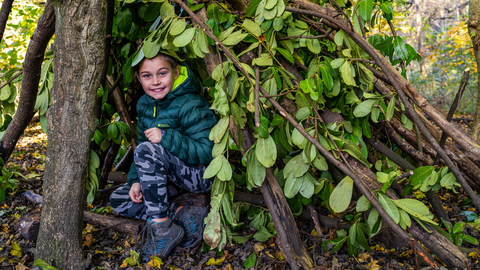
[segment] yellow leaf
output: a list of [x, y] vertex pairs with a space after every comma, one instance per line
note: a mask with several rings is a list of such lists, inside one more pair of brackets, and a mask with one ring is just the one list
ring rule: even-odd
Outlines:
[[367, 266], [368, 269], [371, 270], [378, 270], [382, 268], [377, 264], [378, 262], [378, 260], [374, 260], [372, 259], [370, 263]]
[[12, 249], [10, 252], [10, 254], [19, 258], [23, 257], [22, 256], [22, 249], [23, 248], [19, 247], [18, 243], [14, 241], [11, 245]]
[[275, 258], [271, 253], [270, 255], [270, 251], [265, 251], [265, 254], [269, 257], [273, 259]]
[[313, 235], [318, 235], [318, 231], [317, 233], [316, 229], [313, 229], [311, 233]]
[[0, 258], [0, 263], [1, 263], [5, 260], [5, 256], [4, 256]]
[[279, 261], [283, 261], [284, 259], [282, 252], [278, 251], [276, 253], [276, 257], [277, 257]]
[[114, 240], [118, 238], [119, 237], [119, 233], [117, 231], [114, 236], [111, 238]]
[[478, 253], [476, 252], [472, 252], [467, 255], [470, 257], [472, 257], [472, 259], [476, 259], [475, 260], [479, 258], [480, 257]]
[[121, 268], [126, 268], [128, 265], [128, 263], [126, 259], [125, 259], [120, 267]]
[[104, 254], [104, 252], [99, 250], [95, 250], [95, 254]]
[[217, 260], [216, 261], [214, 257], [213, 257], [209, 259], [206, 264], [207, 266], [214, 265], [219, 265], [223, 263], [225, 259], [226, 258], [222, 257]]
[[158, 257], [153, 256], [150, 258], [152, 258], [148, 263], [149, 266], [160, 269], [161, 265], [163, 265], [163, 264], [162, 260]]

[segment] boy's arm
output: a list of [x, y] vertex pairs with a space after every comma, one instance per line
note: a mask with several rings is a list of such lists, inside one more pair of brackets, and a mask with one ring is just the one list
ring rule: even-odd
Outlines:
[[165, 129], [160, 144], [180, 159], [190, 164], [201, 165], [208, 165], [212, 159], [212, 149], [214, 145], [214, 142], [210, 141], [209, 138], [210, 131], [217, 122], [216, 118], [212, 110], [209, 109], [209, 104], [204, 99], [197, 96], [197, 98], [187, 100], [180, 111], [179, 117], [179, 121], [184, 130], [183, 134], [173, 129]]

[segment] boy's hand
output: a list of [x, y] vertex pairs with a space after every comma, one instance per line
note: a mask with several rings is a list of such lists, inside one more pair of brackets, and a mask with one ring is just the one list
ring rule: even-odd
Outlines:
[[130, 189], [129, 194], [130, 197], [133, 202], [138, 203], [142, 202], [143, 195], [141, 190], [141, 186], [139, 182], [134, 182], [136, 183], [133, 183]]
[[154, 143], [158, 143], [160, 142], [162, 137], [161, 134], [161, 130], [155, 127], [153, 128], [151, 128], [144, 131], [145, 135], [150, 142]]

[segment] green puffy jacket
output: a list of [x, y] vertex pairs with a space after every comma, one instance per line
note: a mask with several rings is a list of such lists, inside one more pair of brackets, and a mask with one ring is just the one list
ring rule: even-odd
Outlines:
[[[212, 159], [212, 150], [214, 143], [209, 140], [210, 131], [217, 122], [216, 118], [212, 110], [209, 109], [210, 105], [204, 98], [198, 95], [201, 89], [199, 81], [190, 69], [185, 65], [179, 65], [180, 69], [180, 75], [174, 83], [172, 91], [164, 98], [160, 100], [155, 100], [151, 97], [145, 94], [138, 100], [137, 105], [138, 125], [139, 144], [148, 140], [145, 136], [144, 131], [155, 126], [165, 132], [159, 144], [186, 163], [196, 165], [208, 165]], [[135, 182], [139, 182], [138, 174], [134, 163], [133, 162], [128, 175], [128, 184], [131, 185]]]

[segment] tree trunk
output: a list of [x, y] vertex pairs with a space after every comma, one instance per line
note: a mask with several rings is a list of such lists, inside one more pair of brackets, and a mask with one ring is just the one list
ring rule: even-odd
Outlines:
[[[480, 67], [480, 0], [471, 0], [469, 7], [469, 15], [468, 30], [472, 41], [474, 53], [476, 61], [477, 67]], [[477, 73], [477, 101], [476, 106], [473, 123], [471, 129], [471, 136], [476, 142], [480, 141], [480, 73]]]
[[38, 23], [37, 27], [32, 37], [26, 52], [25, 59], [23, 66], [23, 78], [20, 93], [20, 100], [16, 113], [4, 134], [0, 143], [0, 157], [5, 161], [8, 159], [13, 151], [20, 136], [28, 125], [35, 112], [34, 107], [36, 100], [40, 78], [42, 64], [44, 57], [44, 53], [49, 42], [55, 30], [55, 19], [53, 6], [47, 2], [44, 12]]
[[95, 129], [94, 120], [94, 109], [96, 92], [99, 86], [100, 78], [103, 62], [105, 3], [101, 1], [72, 1], [67, 0], [53, 2], [56, 13], [55, 65], [55, 76], [51, 106], [48, 112], [48, 139], [46, 167], [44, 185], [42, 217], [35, 259], [41, 259], [48, 262], [61, 269], [84, 269], [81, 239], [83, 213], [82, 209], [90, 150], [89, 145]]

